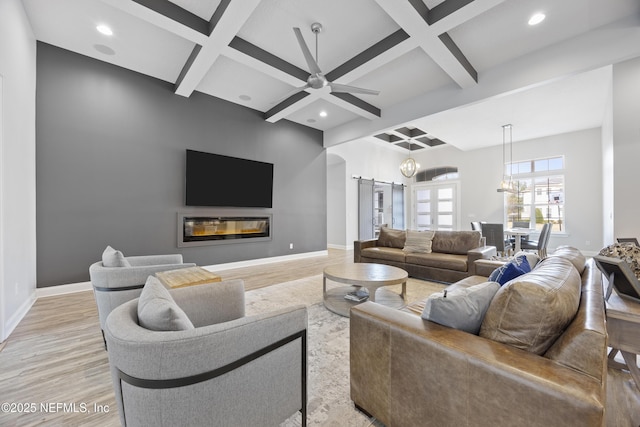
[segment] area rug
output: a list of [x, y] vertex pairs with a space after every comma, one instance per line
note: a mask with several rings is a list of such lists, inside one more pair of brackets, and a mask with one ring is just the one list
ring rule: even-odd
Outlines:
[[[246, 311], [248, 315], [269, 311], [292, 305], [303, 304], [308, 307], [308, 411], [307, 422], [309, 426], [333, 426], [348, 427], [383, 426], [377, 420], [371, 419], [356, 410], [349, 396], [349, 319], [333, 313], [325, 308], [322, 301], [322, 276], [318, 275], [246, 292]], [[444, 285], [431, 282], [409, 279], [407, 286], [407, 301], [414, 301], [443, 289]], [[376, 298], [380, 299], [388, 292], [400, 293], [400, 285], [378, 288]], [[297, 414], [283, 424], [284, 427], [301, 426], [301, 416]], [[345, 286], [328, 281], [327, 287]]]

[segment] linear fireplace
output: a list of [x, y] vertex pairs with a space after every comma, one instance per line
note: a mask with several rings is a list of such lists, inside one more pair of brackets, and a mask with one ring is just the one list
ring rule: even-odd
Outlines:
[[178, 247], [197, 246], [271, 240], [271, 225], [272, 215], [248, 216], [220, 216], [193, 214], [178, 214]]

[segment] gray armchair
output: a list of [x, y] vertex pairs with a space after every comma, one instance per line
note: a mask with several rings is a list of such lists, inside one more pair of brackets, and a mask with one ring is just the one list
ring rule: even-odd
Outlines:
[[111, 372], [121, 423], [126, 426], [235, 426], [246, 425], [277, 426], [298, 411], [302, 411], [302, 425], [306, 425], [306, 401], [307, 353], [306, 348], [307, 310], [305, 306], [297, 306], [248, 317], [244, 316], [244, 283], [240, 280], [225, 281], [170, 290], [170, 295], [193, 323], [194, 329], [175, 331], [152, 331], [139, 326], [137, 309], [139, 299], [130, 301], [113, 310], [107, 320], [105, 328]]
[[112, 267], [105, 267], [102, 260], [93, 264], [89, 268], [90, 277], [98, 310], [100, 325], [104, 335], [104, 326], [108, 314], [116, 307], [139, 296], [142, 288], [149, 275], [153, 275], [158, 272], [196, 266], [194, 263], [183, 263], [182, 254], [168, 254], [166, 255], [156, 255], [123, 257], [126, 266]]

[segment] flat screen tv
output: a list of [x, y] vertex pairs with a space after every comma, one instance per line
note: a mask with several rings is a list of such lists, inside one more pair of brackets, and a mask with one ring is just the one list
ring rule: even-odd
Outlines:
[[186, 206], [246, 207], [257, 207], [272, 208], [273, 176], [274, 164], [191, 150], [186, 150]]

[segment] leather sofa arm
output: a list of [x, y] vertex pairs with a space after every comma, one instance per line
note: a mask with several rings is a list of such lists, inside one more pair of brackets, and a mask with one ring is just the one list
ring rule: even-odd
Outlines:
[[354, 262], [356, 263], [361, 262], [361, 251], [366, 248], [375, 247], [377, 244], [377, 239], [370, 239], [368, 240], [362, 240], [354, 241]]
[[475, 261], [481, 259], [489, 259], [497, 255], [496, 246], [485, 246], [483, 247], [479, 247], [471, 250], [467, 252], [468, 260], [468, 272], [472, 275], [476, 275], [476, 266]]
[[427, 419], [430, 425], [453, 425], [602, 426], [604, 421], [604, 396], [602, 384], [590, 376], [540, 356], [470, 334], [423, 320], [419, 317], [370, 302], [366, 302], [351, 309], [350, 344], [351, 397], [355, 404], [377, 418], [386, 425], [423, 425]]

